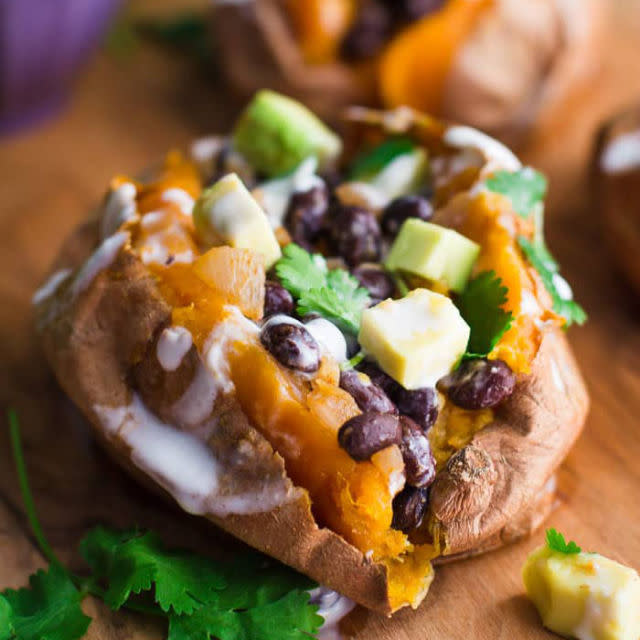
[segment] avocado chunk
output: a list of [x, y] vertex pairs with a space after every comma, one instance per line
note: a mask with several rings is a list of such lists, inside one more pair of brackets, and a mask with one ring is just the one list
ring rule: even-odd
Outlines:
[[451, 300], [445, 296], [426, 289], [415, 289], [403, 298], [395, 300], [388, 299], [363, 312], [358, 340], [363, 350], [374, 358], [384, 371], [407, 389], [433, 387], [438, 380], [449, 373], [465, 352], [470, 333], [470, 329]]
[[225, 176], [203, 192], [196, 202], [193, 211], [194, 224], [200, 241], [208, 247], [226, 245], [236, 248], [252, 249], [264, 256], [266, 269], [270, 268], [281, 256], [281, 250], [265, 213], [237, 175], [233, 173]]
[[233, 136], [235, 148], [244, 155], [255, 170], [271, 177], [290, 172], [309, 156], [316, 157], [321, 168], [325, 167], [341, 154], [342, 146], [341, 139], [322, 123], [314, 114], [301, 104], [287, 97], [269, 90], [262, 90], [257, 93], [238, 121]]
[[402, 271], [422, 277], [430, 281], [441, 283], [453, 292], [460, 293], [464, 290], [480, 250], [478, 245], [455, 231], [441, 226], [414, 218], [410, 218], [404, 222], [391, 248], [386, 261], [387, 268], [394, 271]]
[[640, 578], [635, 570], [595, 553], [581, 553], [569, 554], [556, 551], [546, 545], [533, 551], [529, 556], [523, 568], [523, 579], [528, 596], [537, 607], [545, 627], [563, 636], [597, 640], [635, 640], [640, 637]]

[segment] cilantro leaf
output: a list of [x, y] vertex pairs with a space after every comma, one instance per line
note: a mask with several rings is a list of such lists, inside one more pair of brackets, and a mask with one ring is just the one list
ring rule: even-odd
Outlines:
[[581, 552], [581, 548], [573, 541], [567, 543], [562, 533], [553, 528], [551, 528], [546, 530], [546, 538], [547, 546], [551, 549], [567, 555], [577, 554]]
[[346, 331], [353, 333], [358, 333], [361, 313], [368, 306], [370, 299], [368, 291], [360, 285], [357, 279], [343, 269], [327, 269], [324, 259], [319, 255], [312, 255], [299, 246], [292, 243], [286, 246], [283, 252], [283, 256], [276, 265], [276, 272], [282, 284], [298, 301], [297, 311], [302, 316], [311, 313], [317, 313], [332, 321]]
[[352, 165], [349, 174], [350, 179], [355, 180], [366, 180], [376, 175], [397, 157], [411, 152], [415, 149], [416, 145], [410, 138], [404, 137], [395, 137], [389, 139], [357, 156]]
[[[16, 590], [8, 589], [3, 592], [4, 604], [0, 605], [0, 619], [8, 617], [16, 640], [75, 640], [82, 637], [88, 629], [91, 619], [82, 612], [81, 601], [83, 596], [74, 585], [66, 571], [53, 563], [47, 571], [40, 570], [29, 578], [29, 587]], [[6, 614], [9, 606], [10, 613]]]
[[572, 293], [570, 287], [560, 275], [558, 265], [542, 241], [531, 241], [523, 236], [518, 236], [518, 243], [531, 265], [535, 268], [552, 299], [554, 311], [566, 320], [567, 327], [574, 323], [581, 325], [586, 321], [587, 315], [583, 308], [572, 299]]
[[514, 211], [523, 218], [528, 218], [536, 206], [542, 204], [547, 191], [547, 181], [544, 175], [529, 167], [513, 172], [503, 170], [495, 172], [485, 183], [489, 190], [506, 196], [511, 200]]
[[494, 271], [490, 271], [481, 273], [470, 281], [464, 291], [457, 299], [457, 305], [463, 318], [470, 327], [471, 331], [467, 351], [475, 356], [484, 356], [490, 353], [500, 339], [512, 324], [513, 316], [510, 311], [504, 311], [503, 306], [507, 300], [508, 289], [502, 285], [501, 279], [497, 277]]
[[168, 640], [210, 640], [214, 638], [221, 640], [308, 640], [310, 635], [313, 637], [323, 622], [323, 618], [316, 613], [317, 607], [309, 605], [309, 593], [305, 591], [293, 590], [277, 600], [243, 610], [223, 611], [208, 607], [203, 607], [190, 616], [171, 616]]
[[14, 634], [14, 629], [11, 620], [11, 616], [12, 612], [11, 607], [2, 594], [0, 594], [0, 640], [9, 640]]
[[88, 534], [81, 544], [81, 552], [97, 577], [108, 582], [105, 600], [112, 608], [117, 609], [124, 605], [132, 593], [137, 594], [155, 587], [155, 600], [164, 612], [172, 610], [176, 613], [191, 613], [214, 596], [217, 590], [224, 588], [226, 582], [217, 564], [212, 560], [186, 552], [165, 550], [158, 536], [153, 533], [126, 532], [118, 533], [99, 526]]

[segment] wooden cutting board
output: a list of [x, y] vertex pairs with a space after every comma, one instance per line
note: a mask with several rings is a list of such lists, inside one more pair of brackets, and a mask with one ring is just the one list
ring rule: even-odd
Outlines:
[[[78, 86], [70, 109], [57, 121], [21, 137], [0, 141], [0, 405], [0, 587], [25, 585], [28, 574], [44, 563], [25, 522], [10, 454], [3, 409], [13, 406], [19, 413], [24, 436], [27, 462], [44, 528], [57, 552], [74, 566], [80, 564], [73, 550], [85, 531], [100, 521], [124, 527], [135, 523], [161, 531], [171, 543], [206, 549], [226, 548], [235, 544], [215, 529], [160, 502], [130, 481], [94, 444], [81, 417], [57, 387], [41, 355], [31, 323], [29, 296], [44, 276], [62, 240], [101, 196], [110, 176], [123, 171], [136, 172], [166, 151], [208, 131], [227, 131], [236, 108], [222, 88], [199, 76], [186, 61], [175, 60], [150, 47], [143, 47], [123, 62], [100, 56]], [[547, 229], [550, 244], [591, 317], [585, 328], [572, 330], [570, 337], [588, 382], [593, 404], [586, 431], [560, 470], [560, 505], [549, 522], [590, 548], [640, 568], [640, 304], [613, 269], [601, 241], [599, 213], [592, 207], [586, 171], [593, 132], [601, 119], [640, 96], [640, 0], [616, 0], [614, 33], [603, 51], [602, 66], [587, 89], [562, 109], [548, 129], [536, 135], [524, 157], [551, 173], [552, 187]], [[417, 612], [404, 611], [389, 620], [358, 608], [345, 622], [345, 630], [362, 640], [550, 638], [523, 593], [519, 571], [528, 551], [543, 540], [541, 535], [489, 555], [440, 568], [429, 596]], [[131, 614], [113, 614], [97, 601], [86, 601], [93, 619], [88, 638], [162, 638], [164, 629], [156, 622]]]

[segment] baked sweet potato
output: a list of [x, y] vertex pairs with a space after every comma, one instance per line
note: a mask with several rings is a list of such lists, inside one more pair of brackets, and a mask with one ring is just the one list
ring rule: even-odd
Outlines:
[[[215, 7], [212, 24], [224, 58], [223, 70], [238, 91], [246, 96], [267, 85], [297, 97], [327, 118], [336, 119], [342, 107], [356, 102], [396, 107], [404, 104], [451, 120], [470, 124], [513, 142], [519, 139], [531, 126], [544, 120], [578, 86], [583, 86], [597, 62], [605, 16], [602, 0], [571, 1], [537, 0], [526, 2], [515, 0], [449, 0], [432, 13], [400, 27], [370, 59], [355, 63], [340, 56], [340, 42], [356, 11], [367, 11], [366, 3], [342, 0], [322, 4], [280, 0], [266, 0], [258, 2], [232, 3], [221, 2]], [[328, 6], [337, 2], [350, 8]], [[337, 15], [341, 17], [341, 24], [333, 25]], [[314, 13], [310, 5], [323, 7]]]
[[637, 292], [640, 292], [640, 208], [639, 204], [640, 200], [640, 110], [636, 108], [616, 116], [603, 126], [598, 136], [593, 163], [593, 181], [598, 209], [597, 214], [600, 218], [612, 257]]
[[460, 557], [490, 549], [520, 537], [539, 524], [553, 504], [553, 474], [582, 429], [589, 401], [584, 384], [540, 280], [517, 249], [511, 234], [518, 219], [507, 197], [478, 188], [495, 170], [517, 171], [520, 163], [505, 147], [466, 127], [450, 127], [408, 110], [388, 114], [356, 109], [351, 112], [352, 144], [402, 133], [430, 152], [438, 224], [462, 231], [481, 245], [477, 268], [495, 270], [511, 290], [508, 306], [514, 321], [489, 356], [503, 359], [518, 376], [511, 397], [494, 408], [475, 411], [457, 407], [442, 395], [439, 418], [428, 434], [437, 464], [425, 519], [408, 534], [394, 526], [394, 499], [405, 483], [405, 463], [397, 445], [386, 446], [367, 459], [350, 456], [337, 438], [343, 424], [362, 413], [353, 396], [339, 386], [340, 371], [331, 350], [322, 351], [319, 369], [311, 375], [300, 375], [280, 363], [258, 337], [264, 297], [264, 272], [255, 269], [255, 254], [245, 249], [214, 247], [204, 254], [190, 214], [203, 177], [196, 164], [172, 154], [159, 174], [145, 183], [116, 178], [97, 218], [78, 229], [63, 248], [49, 280], [35, 295], [37, 324], [48, 359], [61, 385], [89, 420], [99, 441], [130, 473], [176, 500], [184, 510], [207, 518], [236, 537], [372, 609], [388, 614], [406, 605], [417, 607], [431, 585], [433, 558]]

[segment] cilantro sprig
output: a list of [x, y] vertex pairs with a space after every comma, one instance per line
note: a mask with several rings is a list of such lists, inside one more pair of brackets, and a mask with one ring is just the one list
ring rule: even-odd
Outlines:
[[282, 284], [297, 300], [297, 311], [301, 316], [311, 313], [317, 313], [335, 323], [348, 333], [357, 334], [359, 328], [362, 311], [368, 306], [370, 299], [368, 291], [360, 285], [357, 279], [343, 269], [329, 269], [324, 258], [318, 254], [311, 254], [298, 245], [291, 243], [284, 248], [282, 257], [274, 267]]
[[351, 180], [366, 180], [376, 175], [398, 156], [412, 152], [416, 147], [415, 142], [407, 137], [393, 137], [384, 141], [371, 149], [365, 151], [356, 157], [349, 171], [349, 176]]
[[493, 270], [481, 273], [470, 281], [456, 302], [462, 316], [471, 329], [466, 357], [484, 357], [490, 353], [504, 334], [510, 327], [513, 321], [513, 314], [503, 308], [507, 300], [508, 290]]
[[536, 207], [543, 203], [547, 190], [547, 180], [543, 174], [529, 167], [513, 172], [502, 170], [496, 172], [484, 182], [490, 191], [504, 195], [510, 199], [515, 212], [525, 219], [530, 217]]
[[549, 548], [558, 552], [569, 555], [577, 554], [581, 552], [581, 548], [573, 541], [567, 543], [562, 533], [553, 528], [551, 528], [546, 530], [546, 543]]
[[90, 576], [75, 576], [62, 565], [45, 538], [37, 516], [26, 473], [17, 417], [13, 411], [9, 413], [11, 439], [26, 512], [34, 534], [51, 566], [32, 575], [26, 588], [0, 591], [0, 640], [77, 640], [85, 634], [92, 620], [82, 612], [81, 603], [89, 593], [103, 600], [114, 610], [125, 608], [162, 617], [168, 624], [168, 640], [266, 640], [278, 637], [287, 640], [307, 640], [316, 634], [323, 621], [315, 605], [311, 605], [309, 590], [316, 585], [307, 578], [256, 553], [232, 562], [220, 562], [189, 552], [166, 549], [156, 534], [137, 530], [119, 531], [98, 527], [88, 533], [79, 546], [81, 553], [91, 569]]

